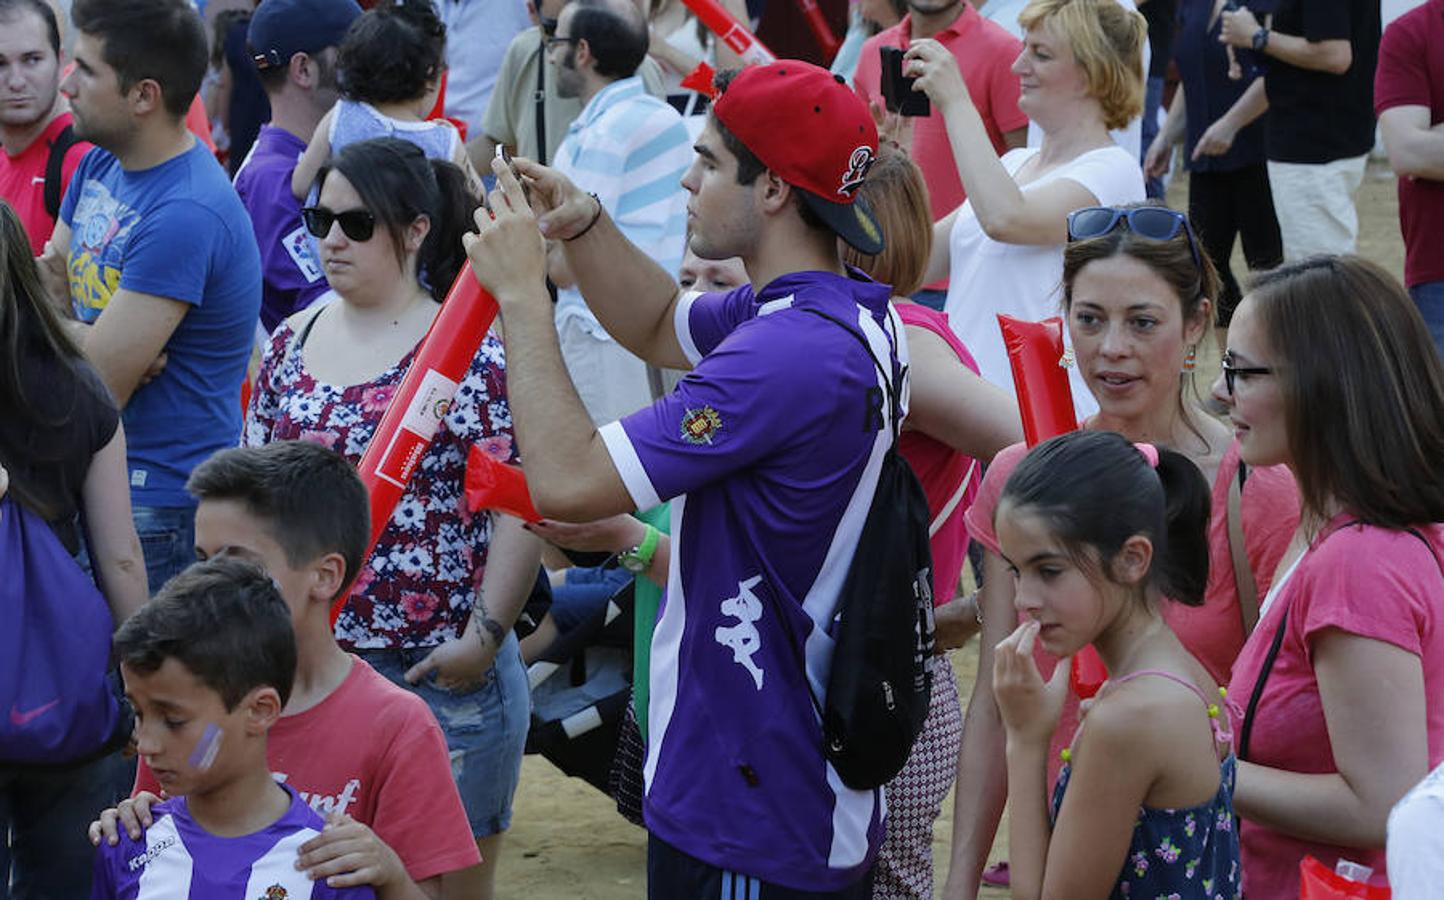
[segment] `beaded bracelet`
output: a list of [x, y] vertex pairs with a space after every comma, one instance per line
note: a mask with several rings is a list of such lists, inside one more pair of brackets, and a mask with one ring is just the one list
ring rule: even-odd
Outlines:
[[570, 237], [563, 239], [568, 242], [575, 241], [590, 231], [596, 224], [599, 220], [603, 211], [603, 207], [599, 198], [595, 192], [592, 192], [588, 195], [596, 202], [597, 206], [596, 211], [587, 225], [578, 233]]

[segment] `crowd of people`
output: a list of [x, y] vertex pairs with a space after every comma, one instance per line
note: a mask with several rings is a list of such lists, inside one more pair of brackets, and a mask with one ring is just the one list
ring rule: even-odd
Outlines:
[[[1295, 898], [1307, 858], [1420, 899], [1444, 877], [1444, 163], [1444, 0], [1426, 0], [1382, 30], [1378, 0], [988, 0], [864, 0], [832, 72], [798, 59], [748, 66], [680, 0], [396, 1], [364, 9], [352, 0], [0, 0], [0, 576], [41, 545], [103, 598], [114, 628], [109, 679], [37, 704], [24, 672], [0, 662], [0, 898], [491, 898], [528, 740], [538, 659], [623, 592], [636, 592], [631, 692], [604, 761], [619, 811], [648, 830], [646, 894], [654, 899], [975, 898], [986, 883], [1017, 897]], [[930, 564], [919, 576], [926, 718], [895, 776], [859, 784], [824, 737], [824, 700], [843, 658], [844, 605], [899, 457], [925, 499]], [[357, 467], [430, 344], [450, 288], [476, 280], [500, 311], [434, 414], [437, 426], [383, 527]], [[1078, 430], [1024, 441], [1027, 388], [998, 327], [998, 316], [1063, 320], [1059, 351]], [[1358, 256], [1356, 200], [1377, 124], [1399, 182], [1404, 278]], [[118, 741], [38, 765], [6, 754], [65, 724], [69, 693], [95, 688], [134, 720]], [[469, 490], [476, 468], [519, 467], [536, 517], [487, 509]], [[22, 627], [26, 604], [49, 602], [41, 577], [0, 584], [0, 628]], [[948, 651], [980, 640], [971, 696], [961, 698]], [[1108, 669], [1095, 696], [1069, 686], [1075, 658], [1089, 652]], [[1189, 173], [1187, 213], [1162, 201], [1176, 155]], [[954, 791], [949, 859], [934, 860], [934, 828]], [[1006, 805], [1008, 861], [985, 870]], [[1210, 386], [1196, 376], [1216, 344], [1222, 370]], [[687, 77], [702, 63], [720, 69], [708, 93]], [[897, 82], [928, 104], [899, 113]], [[1251, 274], [1231, 271], [1236, 239]]]

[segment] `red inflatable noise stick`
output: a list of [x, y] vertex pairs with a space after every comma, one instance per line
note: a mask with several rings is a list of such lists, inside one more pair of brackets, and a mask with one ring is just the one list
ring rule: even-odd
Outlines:
[[524, 474], [519, 467], [494, 460], [473, 444], [468, 454], [465, 481], [465, 493], [468, 509], [473, 512], [485, 509], [501, 511], [533, 524], [542, 518], [532, 503]]
[[[998, 319], [1011, 366], [1026, 443], [1030, 447], [1048, 438], [1075, 430], [1078, 426], [1067, 370], [1060, 364], [1064, 354], [1062, 319], [1055, 316], [1035, 323], [998, 314]], [[1070, 672], [1070, 686], [1079, 699], [1089, 699], [1096, 695], [1108, 678], [1106, 667], [1094, 648], [1089, 644], [1073, 655]]]
[[[459, 386], [499, 309], [493, 297], [479, 285], [468, 262], [460, 271], [407, 372], [393, 396], [359, 464], [358, 472], [369, 493], [371, 519], [370, 540], [364, 558], [368, 558], [447, 412]], [[333, 627], [350, 594], [350, 586], [333, 601], [329, 616]]]
[[816, 0], [798, 0], [798, 4], [810, 28], [829, 63], [836, 54], [841, 44], [833, 32]]
[[777, 57], [742, 24], [737, 21], [717, 0], [683, 0], [684, 4], [690, 9], [706, 27], [716, 35], [748, 65], [754, 64], [765, 65], [775, 61]]
[[1034, 322], [997, 315], [1011, 366], [1026, 443], [1030, 448], [1045, 439], [1078, 429], [1067, 370], [1061, 364], [1064, 352], [1061, 318], [1054, 317]]

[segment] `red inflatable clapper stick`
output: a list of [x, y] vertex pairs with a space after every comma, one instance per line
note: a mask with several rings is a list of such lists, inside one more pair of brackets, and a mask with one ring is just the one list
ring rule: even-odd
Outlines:
[[840, 46], [839, 40], [833, 32], [816, 0], [798, 0], [798, 4], [805, 17], [808, 24], [829, 63], [836, 54]]
[[[1061, 363], [1064, 353], [1062, 320], [1056, 316], [1035, 323], [998, 314], [998, 319], [1011, 366], [1026, 443], [1030, 447], [1048, 438], [1075, 430], [1078, 426], [1067, 369]], [[1070, 672], [1070, 682], [1073, 692], [1082, 699], [1092, 699], [1109, 676], [1106, 667], [1091, 644], [1073, 654]]]
[[[371, 517], [370, 541], [365, 555], [367, 559], [442, 421], [462, 380], [499, 309], [493, 297], [479, 285], [468, 262], [461, 270], [389, 404], [357, 468], [369, 494]], [[330, 617], [333, 627], [350, 594], [349, 585], [332, 604]]]
[[497, 510], [532, 523], [540, 521], [541, 517], [532, 503], [524, 474], [519, 467], [498, 461], [488, 456], [474, 444], [468, 454], [465, 481], [465, 493], [468, 509], [473, 512], [485, 509]]
[[1060, 364], [1064, 351], [1061, 317], [1053, 317], [1037, 322], [1016, 319], [999, 313], [998, 317], [1010, 363], [1026, 442], [1030, 448], [1045, 439], [1074, 430], [1078, 427], [1067, 370]]
[[740, 23], [716, 0], [683, 0], [684, 4], [692, 11], [705, 26], [715, 34], [747, 64], [764, 65], [776, 61], [776, 56], [761, 43], [744, 25]]

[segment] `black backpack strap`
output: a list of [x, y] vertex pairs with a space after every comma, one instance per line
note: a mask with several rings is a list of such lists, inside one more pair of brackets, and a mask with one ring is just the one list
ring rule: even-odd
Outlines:
[[63, 196], [63, 170], [65, 157], [69, 151], [79, 140], [75, 135], [73, 125], [67, 124], [55, 138], [50, 142], [44, 178], [43, 194], [44, 208], [51, 219], [58, 216]]
[[545, 37], [543, 36], [538, 62], [536, 86], [534, 96], [535, 127], [537, 138], [537, 162], [543, 165], [547, 165], [547, 151], [545, 109], [545, 71], [548, 64], [545, 47]]
[[807, 308], [802, 310], [832, 322], [854, 337], [862, 346], [886, 384], [889, 404], [891, 430], [895, 446], [900, 434], [901, 426], [901, 385], [907, 376], [907, 367], [900, 367], [890, 374], [880, 361], [864, 335], [834, 316], [816, 309]]

